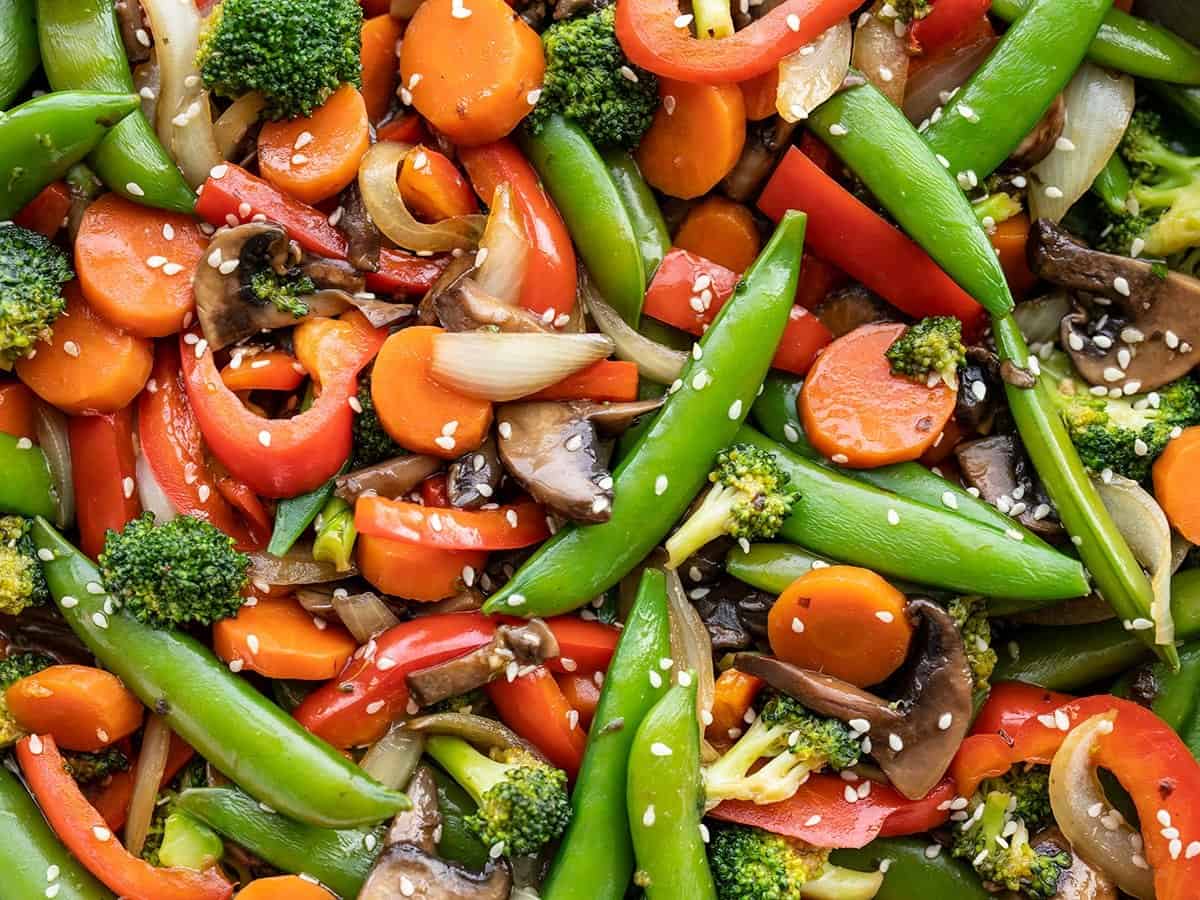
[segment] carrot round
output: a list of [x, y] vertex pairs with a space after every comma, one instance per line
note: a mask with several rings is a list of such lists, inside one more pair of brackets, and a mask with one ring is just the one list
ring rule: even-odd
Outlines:
[[466, 180], [450, 160], [442, 154], [418, 144], [405, 158], [400, 170], [398, 181], [401, 195], [407, 207], [419, 218], [431, 223], [454, 216], [476, 213], [478, 208], [474, 192]]
[[107, 194], [85, 208], [75, 245], [75, 263], [82, 291], [92, 308], [115, 326], [139, 337], [162, 337], [179, 332], [194, 308], [192, 277], [208, 243], [193, 218], [135, 204], [115, 194]]
[[65, 285], [66, 311], [55, 323], [51, 342], [36, 344], [36, 355], [18, 361], [15, 366], [17, 376], [42, 399], [65, 412], [75, 414], [90, 412], [105, 413], [114, 412], [128, 405], [145, 385], [153, 364], [153, 346], [151, 341], [130, 335], [101, 318], [85, 301], [76, 281]]
[[731, 745], [745, 728], [745, 717], [764, 683], [760, 678], [731, 668], [722, 672], [715, 682], [713, 703], [711, 711], [712, 718], [705, 731], [707, 741], [719, 747]]
[[384, 344], [376, 360], [372, 376], [372, 399], [383, 427], [394, 440], [410, 451], [452, 459], [478, 447], [484, 440], [492, 420], [492, 403], [459, 394], [437, 383], [430, 374], [434, 337], [443, 330], [432, 326], [417, 326], [404, 329], [391, 335]]
[[236, 894], [235, 900], [335, 900], [334, 895], [318, 884], [295, 875], [284, 875], [272, 877], [256, 879]]
[[745, 105], [741, 91], [736, 84], [706, 85], [659, 78], [659, 92], [662, 101], [636, 152], [636, 158], [643, 175], [652, 186], [671, 196], [687, 199], [705, 194], [732, 170], [739, 158], [745, 141], [746, 129]]
[[831, 566], [810, 571], [793, 582], [777, 599], [768, 616], [768, 636], [772, 652], [781, 659], [802, 667], [827, 673], [861, 687], [878, 684], [900, 667], [907, 655], [913, 629], [905, 613], [905, 596], [873, 571], [853, 566]]
[[822, 351], [805, 380], [798, 406], [808, 439], [818, 451], [840, 465], [858, 468], [870, 468], [919, 458], [937, 439], [953, 413], [957, 392], [940, 381], [932, 387], [904, 376], [893, 375], [884, 353], [907, 327], [896, 322], [864, 325], [833, 342]]
[[361, 31], [362, 95], [370, 122], [379, 122], [387, 113], [394, 97], [398, 71], [397, 46], [403, 32], [402, 24], [388, 13], [365, 19]]
[[482, 570], [487, 558], [487, 552], [472, 550], [449, 550], [426, 547], [402, 541], [360, 535], [357, 544], [357, 561], [362, 576], [383, 593], [418, 602], [435, 602], [458, 594]]
[[561, 691], [569, 706], [579, 714], [578, 726], [585, 730], [590, 727], [599, 701], [600, 687], [592, 674], [565, 673], [555, 676]]
[[1152, 472], [1155, 497], [1175, 530], [1191, 543], [1200, 543], [1200, 483], [1196, 476], [1200, 469], [1200, 425], [1184, 429], [1180, 436], [1170, 441], [1164, 451], [1155, 462]]
[[265, 123], [258, 138], [258, 158], [261, 175], [280, 190], [306, 203], [315, 204], [337, 194], [356, 178], [360, 161], [370, 147], [370, 126], [366, 105], [361, 94], [352, 85], [343, 85], [308, 117]]
[[530, 93], [541, 88], [545, 67], [541, 39], [504, 0], [426, 0], [418, 9], [407, 28], [400, 58], [402, 85], [411, 92], [414, 108], [455, 143], [470, 146], [491, 142], [507, 135], [530, 111], [537, 96]]
[[74, 751], [96, 752], [133, 733], [142, 723], [144, 707], [115, 675], [100, 669], [78, 665], [55, 665], [15, 682], [5, 692], [5, 701], [13, 718], [22, 729], [31, 733], [52, 735], [61, 746]]
[[18, 381], [7, 381], [0, 384], [0, 433], [36, 440], [36, 399], [32, 391], [24, 384]]
[[777, 110], [776, 101], [779, 83], [778, 67], [739, 84], [746, 110], [746, 118], [750, 121], [759, 121], [775, 115]]
[[231, 390], [238, 392], [255, 390], [288, 391], [296, 390], [306, 375], [295, 357], [281, 350], [269, 350], [250, 357], [235, 357], [221, 372], [222, 381]]
[[1020, 299], [1026, 296], [1038, 282], [1038, 278], [1030, 268], [1027, 260], [1026, 247], [1031, 224], [1029, 216], [1025, 212], [999, 223], [989, 235], [992, 244], [996, 251], [1010, 288], [1015, 297]]
[[758, 254], [761, 243], [752, 213], [747, 207], [723, 197], [712, 196], [698, 204], [687, 214], [674, 239], [675, 246], [710, 260], [740, 274], [750, 266]]
[[243, 605], [235, 617], [218, 621], [213, 627], [213, 647], [217, 655], [226, 662], [241, 660], [241, 669], [257, 672], [272, 679], [324, 680], [335, 677], [357, 647], [356, 640], [340, 626], [320, 624], [292, 598], [259, 599], [252, 605]]

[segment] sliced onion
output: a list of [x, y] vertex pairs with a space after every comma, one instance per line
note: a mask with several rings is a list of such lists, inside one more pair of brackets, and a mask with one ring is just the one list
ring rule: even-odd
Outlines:
[[843, 82], [849, 70], [852, 40], [852, 27], [847, 19], [823, 32], [817, 39], [780, 60], [778, 68], [779, 78], [776, 99], [776, 109], [785, 121], [793, 123], [806, 119], [813, 110], [832, 96]]
[[613, 341], [604, 335], [475, 332], [440, 333], [433, 338], [431, 374], [440, 383], [470, 397], [494, 401], [507, 401], [530, 395], [610, 355], [614, 349]]
[[480, 241], [477, 257], [478, 267], [474, 275], [475, 282], [483, 292], [508, 305], [515, 305], [519, 299], [529, 258], [530, 246], [513, 204], [511, 186], [506, 182], [498, 186], [493, 196], [486, 227]]
[[35, 425], [39, 445], [47, 460], [55, 492], [56, 510], [55, 525], [60, 528], [66, 528], [74, 523], [76, 507], [73, 478], [73, 471], [67, 429], [67, 419], [60, 411], [48, 404], [38, 402], [35, 407]]
[[668, 385], [678, 379], [688, 360], [688, 354], [662, 345], [641, 334], [631, 326], [609, 305], [600, 297], [586, 272], [581, 268], [579, 274], [580, 298], [599, 329], [613, 341], [616, 356], [620, 359], [635, 362], [642, 377], [663, 385]]
[[262, 111], [266, 104], [265, 98], [257, 91], [243, 95], [233, 102], [219, 117], [214, 124], [214, 133], [218, 151], [223, 159], [231, 160], [238, 147], [251, 129], [257, 122]]
[[481, 215], [467, 215], [448, 218], [434, 224], [424, 224], [415, 219], [404, 203], [397, 183], [398, 169], [412, 148], [409, 144], [391, 141], [376, 143], [366, 154], [360, 163], [358, 179], [364, 203], [371, 218], [382, 233], [399, 246], [414, 251], [474, 250], [484, 229], [485, 217]]
[[1101, 478], [1094, 479], [1094, 483], [1107, 510], [1139, 563], [1148, 571], [1154, 596], [1150, 615], [1155, 625], [1155, 642], [1160, 645], [1173, 643], [1174, 639], [1174, 626], [1171, 609], [1172, 546], [1170, 525], [1164, 513], [1152, 496], [1136, 482], [1119, 475], [1113, 475], [1108, 482]]
[[1172, 531], [1172, 572], [1177, 571], [1183, 564], [1194, 545], [1177, 532]]
[[[1066, 737], [1055, 755], [1050, 768], [1049, 792], [1054, 818], [1077, 856], [1112, 877], [1123, 892], [1144, 900], [1155, 896], [1152, 870], [1133, 865], [1131, 849], [1141, 837], [1119, 816], [1114, 823], [1111, 808], [1092, 762], [1096, 741], [1112, 729], [1116, 711], [1096, 715], [1076, 725]], [[1091, 816], [1087, 810], [1097, 807], [1110, 812], [1103, 816]]]
[[136, 459], [136, 482], [139, 500], [143, 509], [153, 513], [156, 524], [162, 524], [173, 519], [178, 515], [178, 511], [158, 482], [145, 454], [139, 453]]
[[1056, 222], [1087, 192], [1112, 155], [1126, 130], [1134, 107], [1135, 97], [1134, 81], [1129, 75], [1118, 75], [1085, 61], [1077, 71], [1063, 93], [1066, 109], [1066, 119], [1062, 133], [1054, 149], [1031, 170], [1037, 187], [1029, 192], [1031, 213], [1034, 218], [1048, 218]]
[[349, 572], [339, 572], [332, 562], [312, 560], [310, 546], [296, 545], [285, 557], [279, 557], [263, 552], [249, 552], [250, 561], [249, 576], [252, 581], [262, 581], [269, 585], [287, 586], [324, 583], [341, 580], [352, 574], [358, 574], [353, 566]]
[[666, 578], [672, 654], [675, 671], [692, 671], [697, 680], [697, 717], [701, 724], [702, 733], [710, 717], [715, 697], [715, 681], [711, 637], [698, 612], [688, 599], [677, 571], [670, 569], [663, 569]]
[[897, 106], [902, 104], [905, 94], [909, 63], [905, 39], [897, 35], [892, 20], [886, 20], [879, 14], [887, 0], [876, 0], [867, 17], [854, 32], [851, 65], [865, 77]]
[[912, 123], [917, 124], [928, 118], [943, 102], [943, 97], [962, 85], [975, 72], [990, 53], [998, 40], [993, 36], [962, 46], [944, 59], [924, 66], [912, 74], [908, 81], [903, 108], [905, 115]]
[[390, 790], [402, 790], [409, 782], [421, 759], [424, 750], [426, 738], [425, 734], [406, 728], [401, 722], [392, 725], [388, 732], [367, 751], [360, 763], [362, 769]]
[[307, 612], [326, 620], [335, 619], [337, 614], [333, 604], [333, 588], [325, 586], [319, 587], [303, 587], [295, 591], [295, 596], [299, 603]]
[[398, 624], [399, 619], [376, 593], [368, 591], [351, 595], [344, 596], [339, 592], [335, 592], [332, 597], [332, 605], [342, 622], [360, 644], [365, 643], [374, 636]]
[[1029, 301], [1022, 302], [1015, 307], [1013, 314], [1026, 341], [1032, 344], [1055, 340], [1060, 333], [1061, 321], [1071, 310], [1071, 300], [1065, 291], [1058, 290]]
[[224, 161], [216, 142], [208, 93], [203, 87], [195, 61], [203, 19], [195, 3], [183, 3], [178, 0], [142, 0], [142, 6], [155, 39], [155, 50], [161, 81], [155, 124], [159, 138], [182, 172], [186, 181], [194, 188], [206, 181], [213, 167]]
[[148, 716], [137, 761], [134, 780], [124, 832], [125, 846], [131, 855], [140, 856], [155, 809], [159, 789], [166, 766], [171, 733], [164, 720], [159, 716], [153, 713]]

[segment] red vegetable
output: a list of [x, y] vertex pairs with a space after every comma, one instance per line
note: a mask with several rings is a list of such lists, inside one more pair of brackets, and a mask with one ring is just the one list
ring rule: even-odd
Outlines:
[[537, 543], [549, 536], [544, 508], [527, 500], [493, 510], [429, 510], [420, 504], [374, 496], [362, 496], [356, 503], [355, 526], [362, 535], [406, 541], [424, 546], [452, 550], [493, 550], [516, 549]]
[[937, 0], [926, 17], [913, 22], [909, 30], [909, 50], [914, 53], [929, 54], [958, 44], [987, 13], [991, 5], [991, 0]]
[[581, 764], [587, 739], [586, 733], [579, 725], [579, 714], [570, 705], [555, 679], [545, 667], [540, 667], [511, 681], [504, 678], [491, 682], [486, 689], [487, 694], [505, 724], [540, 750], [553, 765], [564, 770], [571, 779], [575, 779]]
[[132, 406], [112, 414], [70, 417], [68, 421], [68, 435], [71, 454], [73, 482], [77, 508], [76, 517], [80, 535], [80, 547], [88, 555], [95, 559], [102, 550], [107, 529], [119, 530], [142, 511], [136, 490]]
[[419, 257], [397, 249], [383, 248], [380, 253], [379, 271], [366, 273], [366, 283], [369, 290], [386, 293], [422, 294], [431, 287], [447, 266], [450, 258], [446, 255], [431, 257]]
[[13, 222], [20, 226], [40, 233], [47, 237], [53, 237], [63, 226], [71, 204], [69, 189], [65, 183], [60, 181], [52, 183], [44, 188], [23, 208], [13, 218]]

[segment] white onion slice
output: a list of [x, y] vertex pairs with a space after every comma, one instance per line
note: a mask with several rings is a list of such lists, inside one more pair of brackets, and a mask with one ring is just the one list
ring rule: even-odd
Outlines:
[[514, 305], [519, 301], [531, 248], [513, 205], [511, 186], [506, 182], [497, 187], [493, 197], [486, 226], [480, 241], [476, 259], [478, 266], [473, 278], [485, 293], [506, 304]]
[[433, 340], [431, 375], [441, 384], [470, 397], [494, 401], [508, 401], [533, 394], [610, 355], [614, 348], [612, 340], [605, 336], [596, 334], [564, 334], [462, 332], [437, 334]]
[[46, 403], [40, 402], [35, 405], [35, 426], [39, 445], [46, 458], [53, 483], [56, 505], [55, 526], [65, 529], [74, 523], [76, 509], [72, 462], [67, 427], [67, 419], [63, 413]]
[[[687, 597], [677, 571], [670, 569], [663, 569], [667, 584], [668, 609], [670, 620], [670, 634], [674, 672], [690, 671], [697, 680], [697, 717], [701, 725], [701, 735], [710, 718], [715, 698], [715, 676], [713, 662], [713, 651], [710, 634], [698, 612]], [[706, 755], [711, 749], [705, 740], [701, 755]]]
[[332, 596], [332, 606], [342, 622], [360, 644], [364, 644], [372, 637], [400, 623], [397, 617], [377, 594], [369, 591], [346, 596], [336, 590]]
[[599, 295], [586, 272], [581, 269], [579, 274], [580, 298], [599, 329], [613, 341], [616, 355], [619, 359], [636, 362], [640, 376], [663, 385], [668, 385], [679, 378], [688, 360], [688, 353], [664, 346], [643, 335], [631, 326], [610, 306]]
[[812, 110], [831, 97], [843, 82], [849, 70], [852, 42], [852, 27], [847, 19], [825, 31], [816, 40], [783, 58], [778, 66], [779, 80], [776, 98], [776, 109], [785, 121], [793, 123], [807, 119]]
[[1022, 302], [1016, 305], [1013, 314], [1024, 337], [1031, 344], [1056, 340], [1060, 332], [1061, 321], [1071, 310], [1071, 299], [1065, 291], [1057, 290], [1031, 300]]
[[362, 769], [390, 790], [402, 790], [407, 785], [420, 761], [425, 747], [426, 737], [424, 733], [409, 729], [399, 722], [392, 725], [388, 732], [367, 751], [360, 764]]
[[124, 832], [126, 850], [134, 856], [140, 856], [152, 819], [162, 778], [165, 770], [169, 748], [171, 732], [162, 718], [153, 713], [148, 716], [143, 735]]
[[257, 91], [243, 95], [233, 102], [218, 118], [214, 124], [214, 134], [219, 152], [224, 159], [230, 160], [245, 136], [258, 120], [260, 114], [266, 104], [265, 98]]
[[156, 524], [162, 524], [171, 520], [178, 515], [178, 510], [163, 490], [154, 475], [153, 470], [145, 454], [139, 453], [136, 459], [136, 482], [139, 500], [143, 510], [153, 513]]

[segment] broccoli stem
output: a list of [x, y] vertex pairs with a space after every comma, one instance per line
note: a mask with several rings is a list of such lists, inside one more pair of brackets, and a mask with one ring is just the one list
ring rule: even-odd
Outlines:
[[878, 871], [862, 872], [834, 865], [827, 865], [818, 877], [802, 885], [800, 889], [800, 896], [806, 900], [870, 900], [875, 897], [883, 882], [883, 873]]
[[425, 751], [479, 803], [490, 789], [507, 778], [511, 766], [495, 761], [481, 753], [472, 745], [462, 738], [444, 735], [435, 735], [428, 738]]
[[338, 572], [347, 572], [351, 567], [351, 558], [357, 535], [357, 531], [354, 524], [354, 511], [348, 502], [338, 497], [331, 497], [320, 513], [320, 525], [312, 549], [313, 560], [332, 562]]
[[726, 532], [737, 496], [736, 488], [716, 483], [708, 492], [700, 505], [668, 540], [665, 545], [668, 555], [667, 568], [675, 569], [696, 551]]

